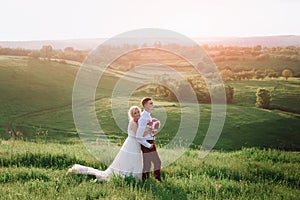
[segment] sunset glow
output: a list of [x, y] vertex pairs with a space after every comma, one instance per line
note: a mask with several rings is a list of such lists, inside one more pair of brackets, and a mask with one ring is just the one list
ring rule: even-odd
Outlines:
[[225, 1], [221, 0], [206, 1], [202, 0], [173, 1], [169, 0], [162, 1], [156, 0], [150, 2], [146, 1], [131, 0], [123, 1], [98, 1], [94, 0], [80, 1], [59, 1], [57, 0], [49, 1], [27, 0], [29, 1], [13, 0], [0, 2], [0, 22], [1, 26], [0, 37], [0, 41], [17, 40], [73, 39], [74, 38], [103, 38], [112, 37], [120, 33], [134, 29], [145, 28], [160, 28], [173, 30], [191, 37], [211, 37], [236, 36], [241, 37], [256, 36], [279, 35], [300, 35], [300, 14], [298, 10], [300, 6], [300, 1], [294, 0], [287, 0], [283, 1], [279, 0], [250, 1], [229, 0]]

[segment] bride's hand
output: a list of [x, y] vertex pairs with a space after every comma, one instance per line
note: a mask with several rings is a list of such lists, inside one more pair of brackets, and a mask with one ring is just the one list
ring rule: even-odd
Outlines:
[[152, 132], [150, 131], [152, 130], [148, 130], [144, 132], [143, 137], [144, 137]]

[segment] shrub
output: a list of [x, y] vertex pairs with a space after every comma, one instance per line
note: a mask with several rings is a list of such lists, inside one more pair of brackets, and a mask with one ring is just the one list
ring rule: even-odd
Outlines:
[[255, 77], [255, 72], [253, 71], [242, 71], [235, 74], [235, 79], [238, 80], [247, 80], [251, 79]]
[[222, 71], [221, 69], [220, 76], [221, 76], [223, 81], [228, 81], [232, 80], [234, 75], [232, 71], [228, 69], [223, 69]]
[[288, 69], [284, 69], [282, 72], [282, 76], [285, 77], [286, 80], [290, 77], [294, 76], [293, 75], [293, 74], [292, 70]]
[[261, 70], [259, 70], [255, 72], [255, 78], [259, 80], [260, 79], [262, 79], [263, 80], [266, 76], [265, 72]]
[[66, 64], [68, 63], [64, 60], [59, 60], [58, 63], [62, 64]]
[[183, 99], [181, 100], [185, 100], [188, 101], [192, 99], [189, 99], [189, 94], [193, 94], [191, 93], [193, 92], [191, 87], [185, 82], [183, 81], [177, 84], [179, 85], [176, 87], [176, 91], [179, 95], [179, 98]]
[[258, 61], [262, 61], [266, 60], [270, 58], [270, 55], [268, 54], [258, 54], [260, 55], [256, 56], [256, 60]]
[[227, 103], [233, 103], [234, 89], [232, 86], [228, 85], [225, 86], [226, 95]]
[[263, 88], [258, 88], [256, 94], [256, 107], [261, 108], [268, 109], [270, 107], [271, 97], [270, 93], [267, 89]]
[[278, 77], [278, 73], [274, 71], [269, 71], [267, 74], [268, 77], [271, 78], [277, 78]]

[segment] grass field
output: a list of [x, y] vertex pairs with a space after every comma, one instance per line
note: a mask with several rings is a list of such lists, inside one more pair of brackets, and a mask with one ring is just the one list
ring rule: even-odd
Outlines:
[[274, 150], [260, 150], [252, 148], [229, 152], [213, 152], [203, 159], [198, 158], [199, 153], [194, 150], [187, 151], [182, 157], [162, 170], [163, 182], [159, 183], [152, 178], [144, 183], [137, 182], [130, 178], [124, 179], [115, 176], [110, 182], [98, 183], [93, 177], [74, 175], [66, 175], [66, 169], [74, 163], [79, 163], [102, 169], [104, 169], [103, 165], [95, 160], [86, 150], [82, 144], [68, 144], [46, 143], [42, 142], [36, 143], [20, 141], [2, 141], [0, 152], [0, 182], [2, 186], [0, 192], [1, 199], [126, 199], [297, 199], [300, 194], [299, 188], [300, 178], [299, 172], [300, 168], [300, 163], [299, 153], [285, 152]]
[[[90, 155], [81, 142], [77, 134], [72, 114], [72, 92], [74, 80], [79, 66], [75, 63], [63, 64], [52, 61], [45, 61], [19, 57], [0, 56], [0, 139], [0, 169], [1, 173], [0, 180], [1, 184], [0, 197], [4, 199], [94, 199], [100, 198], [115, 199], [121, 198], [126, 199], [247, 199], [296, 199], [299, 195], [300, 137], [299, 133], [300, 125], [300, 79], [292, 78], [287, 81], [281, 78], [277, 79], [234, 81], [227, 83], [235, 88], [234, 104], [227, 105], [227, 112], [225, 124], [221, 135], [215, 147], [215, 151], [203, 159], [199, 159], [197, 150], [202, 142], [207, 130], [210, 119], [210, 104], [200, 104], [200, 127], [191, 147], [195, 149], [185, 153], [179, 160], [163, 169], [164, 182], [160, 184], [151, 179], [144, 184], [136, 182], [130, 179], [122, 179], [117, 177], [110, 182], [104, 183], [96, 183], [93, 177], [65, 175], [66, 169], [76, 162], [102, 169], [106, 167]], [[96, 95], [96, 108], [99, 121], [104, 131], [114, 143], [121, 144], [127, 135], [116, 126], [110, 111], [110, 102], [111, 88], [119, 77], [108, 75], [101, 80]], [[160, 147], [167, 143], [176, 133], [180, 119], [180, 108], [178, 104], [159, 97], [154, 99], [167, 111], [168, 117], [164, 127], [158, 135], [157, 142]], [[255, 95], [257, 87], [264, 87], [270, 90], [272, 94], [272, 110], [259, 109], [255, 107]], [[15, 130], [21, 129], [23, 133], [19, 140], [10, 140], [6, 130], [11, 125]], [[139, 99], [143, 96], [143, 92], [138, 92], [130, 100], [130, 104], [139, 104]]]
[[[0, 91], [1, 95], [0, 104], [1, 110], [0, 133], [5, 140], [9, 136], [5, 133], [5, 129], [11, 122], [14, 128], [21, 127], [26, 139], [36, 139], [42, 132], [47, 132], [47, 139], [59, 142], [72, 142], [78, 140], [71, 109], [73, 83], [79, 66], [54, 62], [35, 60], [24, 57], [11, 57], [1, 56], [0, 60], [1, 80]], [[298, 131], [300, 128], [299, 117], [300, 107], [299, 103], [300, 97], [300, 79], [291, 79], [287, 81], [283, 79], [262, 80], [234, 81], [229, 83], [235, 89], [234, 104], [228, 105], [225, 125], [220, 139], [215, 148], [226, 150], [236, 150], [245, 147], [269, 147], [290, 150], [299, 150], [300, 142]], [[111, 138], [119, 138], [118, 142], [122, 143], [126, 136], [116, 125], [112, 117], [110, 102], [111, 89], [118, 78], [113, 76], [104, 76], [99, 85], [96, 95], [97, 114], [102, 127]], [[159, 143], [163, 145], [176, 133], [177, 126], [172, 125], [180, 122], [180, 107], [172, 102], [168, 102], [164, 99], [157, 98], [157, 102], [163, 105], [169, 115], [166, 123], [160, 134]], [[255, 108], [255, 95], [257, 87], [264, 87], [272, 91], [273, 107], [284, 107], [292, 113], [278, 110], [266, 110]], [[198, 147], [202, 142], [207, 130], [210, 119], [210, 105], [200, 104], [200, 111], [201, 120], [197, 136], [194, 141], [194, 147]], [[131, 98], [131, 104], [138, 104], [142, 94]]]

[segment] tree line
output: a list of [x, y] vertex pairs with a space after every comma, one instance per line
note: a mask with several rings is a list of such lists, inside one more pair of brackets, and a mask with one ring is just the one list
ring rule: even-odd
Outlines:
[[[275, 59], [280, 59], [288, 61], [299, 61], [300, 48], [295, 46], [279, 47], [262, 47], [260, 44], [253, 47], [224, 46], [220, 45], [216, 46], [203, 45], [203, 48], [207, 51], [209, 55], [217, 64], [223, 60], [228, 61], [243, 59], [253, 59], [259, 61], [272, 58]], [[44, 45], [38, 50], [34, 50], [18, 48], [4, 48], [0, 47], [0, 55], [28, 56], [34, 59], [44, 59], [48, 60], [55, 59], [59, 59], [61, 63], [65, 63], [65, 60], [70, 60], [79, 62], [83, 62], [91, 50], [77, 50], [72, 47], [67, 47], [62, 50], [60, 49], [55, 49], [50, 45]], [[291, 69], [287, 67], [282, 69], [259, 69], [254, 70], [254, 69], [249, 70], [236, 67], [233, 69], [227, 65], [224, 67], [218, 67], [220, 71], [220, 74], [224, 81], [233, 80], [263, 79], [266, 78], [276, 78], [282, 76], [287, 79], [292, 76], [299, 77], [300, 73], [296, 73]], [[130, 65], [129, 68], [138, 64], [139, 60], [146, 60], [150, 57], [155, 57], [155, 51], [148, 50], [151, 52], [146, 54], [138, 51], [130, 55], [121, 58], [119, 63], [122, 69], [126, 65]], [[174, 44], [162, 44], [155, 41], [154, 46], [158, 48], [162, 48], [167, 47], [168, 49], [181, 50], [187, 52], [192, 55], [199, 49], [195, 47], [187, 47]], [[103, 52], [104, 56], [109, 54], [113, 51], [120, 49], [127, 49], [138, 48], [138, 45], [133, 45], [126, 44], [119, 46], [105, 46], [105, 52]], [[179, 62], [178, 58], [168, 53], [160, 53], [160, 57], [165, 60], [172, 61], [174, 66]], [[148, 47], [144, 43], [141, 47]], [[286, 58], [290, 56], [290, 59]]]
[[232, 71], [230, 68], [226, 68], [220, 71], [220, 76], [221, 76], [223, 81], [242, 80], [248, 80], [253, 79], [262, 80], [266, 78], [274, 78], [283, 77], [287, 80], [289, 78], [294, 76], [294, 73], [292, 69], [286, 68], [284, 69], [280, 72], [275, 71], [271, 69], [259, 70], [252, 70], [236, 72]]
[[210, 55], [212, 59], [216, 62], [228, 61], [249, 60], [262, 61], [271, 59], [275, 59], [285, 61], [294, 61], [296, 62], [300, 60], [299, 56], [300, 52], [300, 47], [293, 46], [281, 47], [262, 47], [261, 45], [257, 45], [252, 47], [227, 46], [225, 47], [221, 45], [215, 46], [203, 45], [204, 49], [209, 52]]
[[57, 59], [70, 60], [74, 61], [83, 62], [86, 57], [90, 51], [91, 50], [77, 50], [72, 47], [67, 47], [62, 50], [60, 49], [55, 49], [50, 45], [43, 45], [41, 49], [37, 50], [33, 50], [20, 48], [4, 48], [0, 47], [0, 55], [21, 56], [28, 56], [34, 59], [40, 59], [38, 58], [50, 60], [51, 59]]
[[[300, 47], [293, 46], [281, 47], [262, 47], [261, 45], [257, 45], [252, 47], [228, 46], [217, 45], [215, 46], [206, 44], [202, 46], [208, 53], [211, 58], [216, 62], [226, 61], [243, 60], [252, 60], [261, 61], [273, 58], [285, 61], [299, 61]], [[63, 49], [55, 49], [50, 45], [44, 45], [38, 50], [34, 50], [19, 48], [2, 48], [0, 45], [0, 55], [29, 56], [35, 58], [45, 58], [49, 59], [53, 58], [66, 59], [82, 62], [91, 50], [77, 50], [72, 47], [67, 47]], [[172, 49], [177, 50], [183, 50], [192, 54], [199, 49], [193, 46], [187, 47], [176, 44], [162, 44], [159, 42], [155, 42], [153, 47], [162, 48], [167, 47], [168, 49]], [[127, 49], [136, 48], [140, 47], [137, 45], [124, 44], [119, 46], [104, 46], [108, 53], [109, 52], [120, 48], [125, 50]], [[147, 43], [140, 46], [143, 47], [147, 47]]]
[[[180, 81], [167, 74], [161, 75], [156, 75], [155, 80], [157, 80], [157, 84], [152, 84], [143, 90], [150, 94], [154, 94], [158, 97], [162, 97], [167, 98], [173, 101], [180, 99], [187, 102], [192, 101], [190, 94], [194, 94], [196, 97], [198, 102], [203, 103], [211, 103], [211, 96], [218, 94], [218, 90], [225, 89], [226, 103], [233, 103], [234, 92], [234, 88], [227, 84], [224, 85], [220, 84], [216, 84], [207, 86], [207, 84], [201, 76], [192, 76], [186, 79], [187, 81], [184, 80]], [[216, 102], [224, 103], [222, 97], [214, 96], [215, 103]]]

